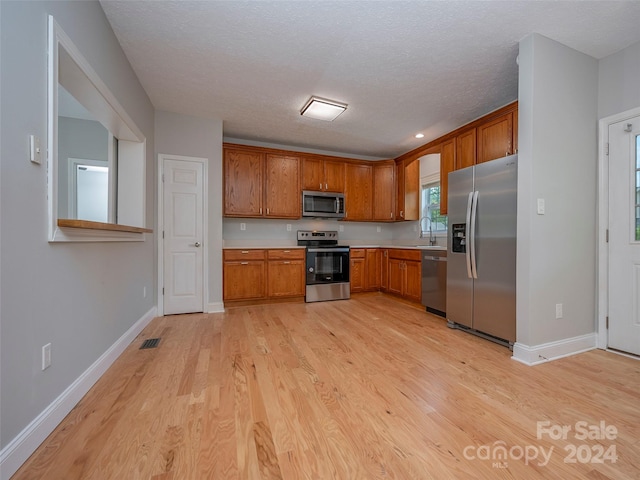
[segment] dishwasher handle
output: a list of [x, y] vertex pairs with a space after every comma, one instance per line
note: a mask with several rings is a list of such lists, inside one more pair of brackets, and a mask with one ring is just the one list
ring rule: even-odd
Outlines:
[[447, 261], [447, 257], [441, 256], [425, 256], [424, 255], [423, 260], [434, 261], [441, 261], [445, 262]]

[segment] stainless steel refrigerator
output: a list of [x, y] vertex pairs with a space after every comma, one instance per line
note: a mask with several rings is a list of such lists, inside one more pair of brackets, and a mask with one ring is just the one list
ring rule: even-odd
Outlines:
[[449, 173], [448, 182], [448, 222], [447, 317], [449, 327], [461, 328], [506, 345], [513, 345], [516, 335], [516, 247], [517, 155], [512, 155]]

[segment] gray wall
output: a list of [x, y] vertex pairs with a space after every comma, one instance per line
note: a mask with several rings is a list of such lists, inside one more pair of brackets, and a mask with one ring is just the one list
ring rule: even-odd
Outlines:
[[[0, 186], [0, 215], [2, 219], [0, 258], [1, 281], [0, 370], [2, 398], [0, 409], [0, 446], [4, 447], [85, 371], [137, 321], [155, 306], [154, 235], [148, 235], [145, 243], [103, 243], [53, 244], [47, 243], [47, 167], [30, 163], [28, 157], [28, 135], [38, 135], [45, 147], [47, 135], [47, 15], [51, 14], [76, 45], [147, 138], [146, 225], [153, 225], [155, 167], [152, 154], [154, 121], [153, 108], [121, 49], [98, 2], [19, 2], [1, 1], [0, 6], [0, 41], [2, 58], [0, 104], [2, 178]], [[41, 372], [41, 346], [52, 342], [52, 367]], [[151, 293], [143, 299], [143, 286]]]
[[[520, 41], [519, 65], [519, 163], [518, 188], [517, 318], [517, 343], [534, 346], [595, 332], [596, 252], [596, 190], [598, 61], [540, 35], [533, 34]], [[546, 202], [546, 215], [536, 215], [536, 198], [544, 198]], [[555, 306], [558, 302], [564, 304], [564, 319], [555, 320]]]
[[68, 158], [108, 161], [108, 148], [109, 140], [108, 131], [103, 125], [96, 121], [64, 117], [59, 117], [58, 122], [59, 139], [58, 148], [58, 214], [59, 218], [72, 218], [69, 213], [68, 191], [70, 187], [68, 183]]
[[640, 64], [640, 41], [617, 53], [611, 55], [599, 61], [599, 83], [598, 118], [602, 118], [640, 106]]
[[155, 149], [157, 154], [167, 154], [205, 158], [209, 159], [208, 168], [208, 222], [209, 289], [207, 302], [211, 305], [216, 304], [221, 308], [222, 304], [222, 152], [222, 120], [207, 119], [167, 112], [159, 111], [155, 115], [155, 128], [156, 134]]

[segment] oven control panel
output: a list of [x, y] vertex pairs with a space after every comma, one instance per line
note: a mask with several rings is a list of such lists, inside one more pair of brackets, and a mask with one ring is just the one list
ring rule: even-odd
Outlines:
[[308, 231], [299, 230], [297, 233], [297, 240], [337, 240], [338, 236], [338, 231]]

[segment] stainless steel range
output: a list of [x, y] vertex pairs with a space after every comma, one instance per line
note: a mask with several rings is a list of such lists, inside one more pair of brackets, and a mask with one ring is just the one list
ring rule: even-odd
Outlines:
[[298, 246], [306, 246], [306, 291], [305, 302], [312, 302], [345, 299], [350, 298], [349, 264], [349, 247], [338, 246], [338, 236], [336, 231], [310, 231], [298, 230], [297, 235]]

